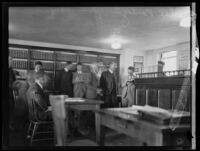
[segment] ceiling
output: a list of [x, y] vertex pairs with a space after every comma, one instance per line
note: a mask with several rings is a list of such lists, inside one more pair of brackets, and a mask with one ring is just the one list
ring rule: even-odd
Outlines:
[[14, 39], [35, 41], [71, 45], [83, 46], [107, 49], [111, 49], [110, 39], [112, 38], [113, 34], [122, 42], [122, 49], [139, 50], [147, 50], [159, 48], [183, 42], [190, 40], [190, 28], [179, 27], [180, 20], [185, 16], [190, 14], [190, 7], [10, 7], [9, 12], [9, 38]]

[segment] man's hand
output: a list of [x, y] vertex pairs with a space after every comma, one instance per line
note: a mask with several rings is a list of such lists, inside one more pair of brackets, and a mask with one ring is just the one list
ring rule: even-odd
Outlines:
[[97, 95], [98, 93], [101, 97], [103, 94], [103, 90], [98, 88], [97, 89]]
[[52, 111], [52, 106], [48, 106], [48, 110], [47, 108], [46, 112], [51, 111]]

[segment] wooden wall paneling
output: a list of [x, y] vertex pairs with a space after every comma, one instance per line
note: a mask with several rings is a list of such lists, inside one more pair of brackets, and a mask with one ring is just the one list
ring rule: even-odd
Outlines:
[[100, 59], [105, 65], [109, 65], [110, 63], [115, 62], [117, 63], [117, 57], [103, 56], [101, 54]]
[[31, 49], [28, 49], [28, 71], [32, 70], [31, 69], [31, 61], [30, 63], [31, 55]]
[[148, 105], [158, 107], [158, 100], [157, 97], [158, 99], [157, 94], [157, 90], [155, 89], [147, 89], [147, 103]]
[[171, 93], [170, 89], [159, 89], [158, 92], [158, 107], [169, 110], [171, 109], [171, 104], [170, 93]]
[[146, 93], [145, 89], [136, 89], [136, 103], [137, 105], [141, 105], [142, 106], [146, 104]]
[[[187, 110], [187, 104], [188, 99], [187, 101], [187, 95], [188, 97], [187, 91], [183, 91], [179, 89], [180, 90], [173, 90], [172, 93], [172, 107], [173, 111], [175, 109], [177, 109], [177, 104], [179, 108], [179, 110]], [[178, 105], [178, 102], [179, 100], [183, 103], [187, 103], [186, 104], [184, 104], [185, 108], [184, 109]]]

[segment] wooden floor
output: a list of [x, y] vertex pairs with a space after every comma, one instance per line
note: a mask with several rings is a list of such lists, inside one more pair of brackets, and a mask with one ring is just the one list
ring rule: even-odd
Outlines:
[[[122, 134], [117, 133], [117, 132], [110, 129], [107, 129], [106, 131], [105, 142], [105, 146], [141, 146], [142, 144], [131, 138]], [[25, 139], [25, 136], [24, 136], [22, 131], [18, 130], [14, 130], [10, 135], [10, 146], [13, 147], [18, 147], [29, 146], [29, 141]], [[70, 140], [69, 141], [82, 139], [87, 138], [91, 140], [95, 141], [95, 135], [94, 131], [90, 131], [90, 133], [88, 135], [84, 136], [76, 137]], [[53, 141], [45, 141], [41, 142], [34, 143], [34, 146], [54, 146], [54, 145]], [[82, 146], [82, 144], [78, 144], [78, 146]]]

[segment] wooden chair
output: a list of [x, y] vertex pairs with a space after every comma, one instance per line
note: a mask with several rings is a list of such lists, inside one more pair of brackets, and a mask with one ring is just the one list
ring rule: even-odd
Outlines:
[[67, 133], [68, 127], [68, 123], [66, 123], [66, 119], [68, 118], [67, 112], [65, 106], [65, 98], [67, 98], [67, 96], [65, 95], [50, 95], [50, 103], [52, 107], [52, 112], [54, 124], [55, 133], [56, 141], [56, 146], [96, 146], [98, 145], [94, 142], [87, 139], [79, 140], [74, 141], [69, 143], [69, 140], [68, 142], [67, 137], [68, 131]]
[[[27, 139], [30, 139], [30, 144], [32, 147], [33, 143], [34, 142], [54, 140], [53, 133], [53, 122], [51, 121], [30, 121], [29, 127], [28, 130]], [[40, 129], [42, 128], [42, 130], [38, 130]], [[38, 138], [35, 137], [38, 136]]]
[[53, 127], [53, 121], [41, 121], [36, 118], [32, 113], [34, 109], [32, 109], [30, 105], [29, 104], [29, 103], [33, 103], [33, 99], [31, 102], [28, 102], [29, 112], [29, 126], [27, 134], [27, 139], [30, 139], [30, 144], [32, 147], [33, 143], [34, 142], [35, 142], [54, 140], [54, 139], [53, 132], [54, 134]]

